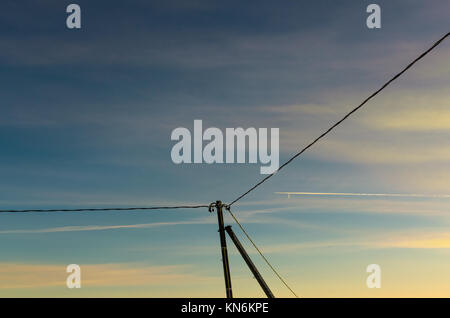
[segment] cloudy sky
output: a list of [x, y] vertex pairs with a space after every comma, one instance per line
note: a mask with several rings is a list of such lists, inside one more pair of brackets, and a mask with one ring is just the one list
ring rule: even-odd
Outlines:
[[[449, 31], [450, 2], [444, 0], [374, 1], [355, 0], [337, 1], [180, 1], [76, 1], [82, 9], [82, 30], [68, 30], [65, 25], [67, 0], [2, 1], [0, 15], [0, 209], [58, 208], [208, 204], [216, 200], [230, 202], [261, 179], [259, 164], [175, 165], [170, 158], [172, 130], [179, 127], [193, 128], [194, 119], [202, 119], [204, 127], [275, 127], [280, 129], [280, 161], [284, 162]], [[302, 297], [343, 297], [450, 296], [450, 198], [450, 140], [450, 43], [448, 39], [348, 121], [269, 181], [233, 206], [233, 211], [292, 288]], [[0, 214], [0, 296], [52, 296], [223, 297], [224, 289], [216, 217], [204, 209], [176, 211]], [[232, 281], [235, 297], [261, 297], [262, 292], [229, 240]], [[274, 276], [234, 224], [235, 230], [276, 296], [292, 296]], [[275, 192], [422, 194], [418, 197], [298, 195], [285, 196]], [[82, 271], [82, 289], [72, 290], [65, 286], [67, 264], [80, 264]], [[382, 29], [371, 30], [366, 27], [366, 6], [374, 2], [381, 6]], [[375, 263], [382, 267], [382, 289], [366, 288], [366, 266]]]

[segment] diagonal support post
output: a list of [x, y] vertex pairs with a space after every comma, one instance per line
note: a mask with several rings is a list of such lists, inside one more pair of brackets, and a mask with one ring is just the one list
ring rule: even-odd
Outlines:
[[237, 237], [233, 231], [231, 226], [226, 226], [225, 229], [230, 237], [243, 258], [246, 263], [261, 287], [268, 298], [275, 298], [273, 294], [266, 283], [256, 267], [243, 247]]

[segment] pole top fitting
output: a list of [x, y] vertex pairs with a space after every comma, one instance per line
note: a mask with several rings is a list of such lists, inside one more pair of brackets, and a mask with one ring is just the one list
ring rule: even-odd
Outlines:
[[[217, 205], [217, 202], [213, 202], [209, 205], [208, 210], [210, 213], [211, 213], [215, 211], [216, 206], [217, 207], [216, 203]], [[219, 200], [218, 202], [220, 202]]]
[[224, 204], [219, 200], [215, 201], [217, 202], [213, 202], [209, 205], [208, 210], [211, 213], [215, 211], [215, 209], [220, 208], [224, 208], [228, 210], [230, 209], [229, 205], [225, 204]]

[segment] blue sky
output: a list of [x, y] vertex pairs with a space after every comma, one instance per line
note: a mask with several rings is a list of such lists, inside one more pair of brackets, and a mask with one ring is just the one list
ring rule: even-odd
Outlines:
[[[192, 128], [194, 119], [202, 119], [205, 127], [280, 127], [280, 159], [282, 163], [387, 80], [448, 31], [448, 1], [377, 1], [382, 10], [382, 29], [370, 30], [365, 26], [367, 1], [163, 1], [77, 1], [82, 10], [82, 30], [70, 30], [65, 27], [65, 8], [69, 1], [3, 1], [0, 16], [0, 203], [3, 209], [173, 205], [231, 201], [260, 179], [259, 164], [199, 165], [174, 165], [170, 159], [171, 131], [177, 127]], [[450, 264], [449, 199], [414, 198], [286, 197], [274, 193], [284, 191], [449, 194], [450, 180], [449, 44], [445, 43], [326, 139], [233, 207], [234, 211], [277, 268], [301, 296], [449, 296], [450, 276], [444, 267]], [[172, 211], [1, 215], [0, 276], [0, 296], [117, 296], [180, 297], [224, 296], [215, 216], [201, 209], [192, 211]], [[242, 260], [230, 245], [233, 284], [238, 296], [263, 296]], [[86, 269], [87, 284], [78, 291], [65, 288], [65, 266], [75, 263]], [[376, 262], [383, 268], [383, 288], [375, 291], [365, 288], [365, 266]], [[255, 254], [251, 254], [277, 296], [290, 296]]]

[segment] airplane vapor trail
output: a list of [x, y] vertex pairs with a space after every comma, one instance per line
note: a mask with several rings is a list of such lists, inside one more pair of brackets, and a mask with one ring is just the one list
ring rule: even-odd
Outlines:
[[355, 196], [376, 197], [402, 197], [425, 198], [450, 198], [450, 194], [403, 194], [381, 193], [333, 193], [311, 192], [274, 192], [277, 194], [287, 194], [289, 198], [291, 194], [292, 195], [296, 195], [315, 196]]

